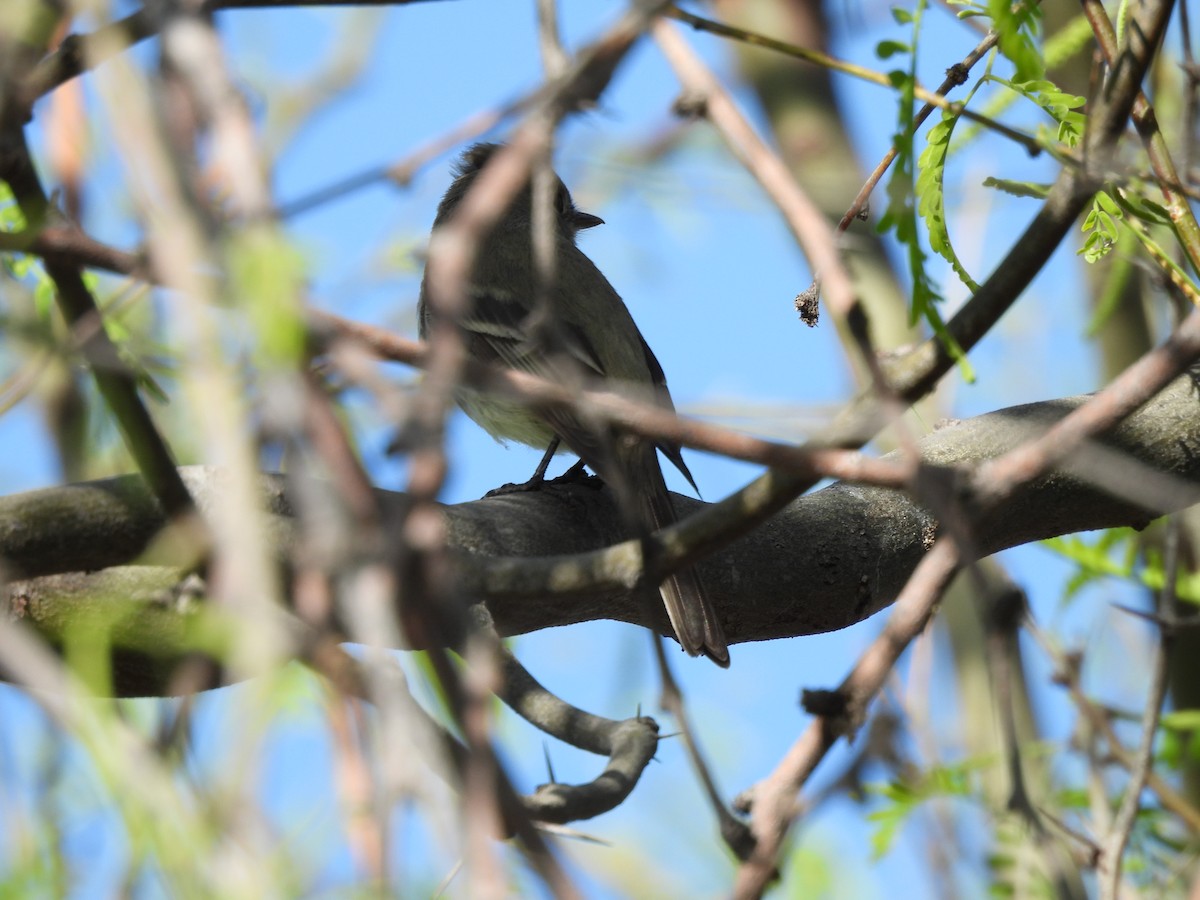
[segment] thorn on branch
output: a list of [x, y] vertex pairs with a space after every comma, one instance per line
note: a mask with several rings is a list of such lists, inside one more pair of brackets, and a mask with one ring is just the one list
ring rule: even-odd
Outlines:
[[1023, 622], [1028, 612], [1027, 598], [1025, 592], [1014, 584], [1010, 583], [1007, 588], [992, 596], [986, 610], [986, 625], [989, 630], [1003, 635], [1014, 634]]
[[592, 782], [576, 785], [550, 783], [539, 785], [532, 794], [522, 799], [526, 810], [534, 820], [559, 824], [594, 817], [615, 808], [630, 794], [644, 768], [652, 757], [658, 741], [658, 725], [653, 719], [642, 717], [618, 723], [612, 734], [613, 751], [609, 766]]
[[804, 710], [811, 715], [829, 718], [834, 718], [845, 715], [848, 709], [848, 698], [840, 690], [816, 689], [803, 689], [801, 697], [801, 705]]
[[1071, 651], [1063, 654], [1061, 660], [1061, 666], [1054, 671], [1051, 676], [1051, 683], [1063, 687], [1069, 687], [1077, 681], [1081, 670], [1083, 655], [1081, 651]]
[[[946, 83], [951, 87], [961, 86], [967, 82], [969, 73], [969, 68], [959, 61], [946, 69]], [[946, 93], [948, 88], [944, 85], [940, 93]]]
[[696, 120], [706, 118], [708, 109], [708, 98], [703, 93], [696, 91], [683, 91], [672, 105], [672, 112], [679, 117], [688, 120]]

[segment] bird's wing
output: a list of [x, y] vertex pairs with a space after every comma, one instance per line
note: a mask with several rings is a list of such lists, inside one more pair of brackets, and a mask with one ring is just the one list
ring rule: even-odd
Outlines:
[[[508, 292], [495, 289], [472, 288], [472, 310], [460, 323], [472, 340], [471, 349], [482, 351], [477, 357], [544, 377], [555, 377], [550, 360], [555, 354], [566, 354], [593, 376], [603, 378], [606, 374], [598, 355], [583, 331], [570, 323], [548, 319], [540, 332], [533, 320], [537, 314], [532, 314]], [[536, 335], [530, 337], [531, 326]]]
[[[461, 320], [461, 325], [467, 334], [469, 355], [479, 360], [530, 373], [557, 383], [579, 384], [581, 374], [603, 379], [605, 373], [598, 355], [582, 330], [563, 321], [549, 321], [540, 336], [532, 339], [528, 336], [529, 316], [523, 306], [503, 291], [472, 289], [472, 312]], [[573, 452], [598, 473], [611, 472], [609, 440], [602, 430], [591, 427], [571, 413], [554, 409], [538, 409], [538, 413]]]
[[[674, 412], [674, 406], [667, 385], [664, 371], [648, 344], [639, 332], [639, 337], [645, 357], [656, 391], [656, 399], [660, 405]], [[663, 441], [656, 445], [686, 479], [699, 496], [699, 489], [683, 458], [680, 445]]]

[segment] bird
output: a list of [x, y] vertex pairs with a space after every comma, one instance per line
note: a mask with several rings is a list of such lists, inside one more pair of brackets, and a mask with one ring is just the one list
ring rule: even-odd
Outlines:
[[[579, 232], [605, 223], [601, 218], [577, 209], [566, 186], [556, 175], [553, 205], [554, 258], [551, 284], [541, 284], [535, 267], [532, 226], [533, 192], [528, 180], [478, 247], [468, 281], [468, 305], [458, 322], [468, 357], [575, 387], [601, 381], [603, 388], [674, 411], [662, 368], [618, 293], [576, 242]], [[456, 400], [468, 416], [500, 442], [513, 440], [547, 451], [531, 482], [539, 482], [560, 441], [617, 492], [622, 507], [632, 511], [632, 526], [647, 534], [677, 522], [657, 454], [658, 450], [697, 488], [677, 443], [649, 440], [582, 421], [570, 411], [530, 408], [501, 397], [464, 387], [456, 392]], [[659, 587], [668, 618], [681, 647], [691, 656], [704, 655], [722, 667], [729, 666], [728, 644], [697, 569], [688, 566], [669, 575]], [[464, 151], [453, 171], [454, 178], [436, 210], [433, 233], [450, 221], [473, 183], [502, 145], [480, 142]], [[430, 267], [436, 265], [436, 255], [426, 264], [418, 305], [419, 335], [425, 340], [434, 326], [436, 306], [429, 301]]]

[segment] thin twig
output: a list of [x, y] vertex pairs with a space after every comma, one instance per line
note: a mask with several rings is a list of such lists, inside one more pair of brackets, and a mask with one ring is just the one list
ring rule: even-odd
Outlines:
[[715, 814], [723, 840], [737, 858], [742, 860], [747, 859], [754, 847], [754, 839], [747, 824], [735, 816], [724, 800], [716, 785], [709, 765], [700, 747], [685, 704], [682, 692], [672, 672], [664, 650], [664, 639], [657, 634], [651, 634], [661, 682], [660, 706], [675, 718], [687, 754], [693, 769], [700, 781], [710, 806]]
[[753, 787], [752, 827], [756, 843], [752, 856], [739, 867], [734, 886], [735, 898], [759, 898], [775, 872], [780, 847], [794, 815], [797, 793], [838, 738], [854, 732], [861, 723], [866, 710], [904, 649], [926, 626], [960, 562], [959, 552], [952, 541], [940, 538], [922, 560], [899, 595], [882, 633], [874, 640], [836, 690], [843, 700], [844, 712], [839, 717], [818, 716], [788, 751], [772, 773]]
[[[1050, 640], [1033, 622], [1026, 624], [1030, 633], [1055, 665], [1056, 681], [1066, 688], [1073, 704], [1084, 716], [1089, 725], [1105, 742], [1108, 756], [1128, 771], [1133, 771], [1135, 764], [1134, 754], [1126, 747], [1117, 735], [1107, 712], [1090, 699], [1083, 690], [1077, 665]], [[1146, 775], [1145, 784], [1158, 798], [1163, 807], [1180, 818], [1191, 832], [1200, 832], [1200, 811], [1151, 768]]]
[[533, 93], [488, 110], [471, 114], [458, 125], [399, 160], [384, 166], [375, 166], [349, 176], [344, 177], [279, 206], [275, 214], [281, 219], [293, 218], [334, 200], [341, 199], [359, 190], [387, 181], [399, 186], [407, 186], [423, 167], [457, 147], [482, 135], [529, 108], [538, 95]]
[[1166, 341], [1145, 354], [1087, 403], [1047, 430], [1045, 434], [980, 467], [973, 477], [978, 499], [987, 502], [1010, 494], [1016, 484], [1029, 482], [1032, 473], [1045, 472], [1064, 462], [1094, 435], [1105, 431], [1131, 414], [1149, 400], [1200, 356], [1200, 310], [1193, 310]]
[[[847, 231], [853, 222], [864, 214], [871, 194], [897, 156], [895, 147], [888, 150], [876, 165], [844, 214], [837, 227], [839, 233]], [[990, 29], [980, 42], [962, 61], [949, 69], [947, 77], [939, 87], [937, 93], [943, 95], [966, 82], [967, 74], [998, 42], [998, 32]], [[927, 103], [913, 116], [913, 129], [918, 128], [932, 113], [935, 108], [933, 104]]]
[[[1168, 683], [1168, 670], [1175, 634], [1172, 627], [1159, 627], [1150, 664], [1150, 681], [1145, 702], [1140, 743], [1132, 757], [1128, 783], [1104, 847], [1101, 872], [1101, 897], [1107, 900], [1118, 900], [1120, 894], [1122, 857], [1141, 806], [1141, 796], [1153, 763], [1153, 747], [1159, 724]], [[1164, 584], [1157, 597], [1158, 616], [1169, 621], [1175, 606], [1181, 524], [1177, 515], [1168, 518], [1164, 544]]]
[[123, 53], [135, 44], [157, 34], [157, 26], [151, 14], [144, 8], [120, 20], [100, 27], [88, 34], [71, 34], [66, 36], [55, 51], [42, 59], [14, 91], [14, 100], [20, 109], [29, 109], [34, 102], [60, 86], [106, 61]]
[[[914, 470], [907, 463], [885, 462], [852, 450], [843, 450], [811, 444], [801, 446], [764, 440], [727, 428], [683, 417], [654, 405], [627, 398], [605, 390], [576, 391], [524, 372], [469, 362], [464, 367], [463, 382], [533, 406], [549, 406], [571, 411], [594, 421], [610, 423], [625, 431], [653, 440], [663, 440], [741, 460], [789, 470], [811, 472], [815, 481], [827, 477], [901, 488], [910, 482]], [[331, 313], [314, 310], [309, 314], [317, 331], [329, 330], [360, 343], [379, 357], [424, 368], [428, 359], [428, 346], [371, 325], [351, 321]]]
[[[914, 87], [914, 96], [926, 104], [913, 121], [918, 126], [936, 109], [950, 111], [1003, 135], [1022, 146], [1032, 155], [1045, 151], [1053, 151], [1065, 161], [1071, 157], [1062, 155], [1061, 149], [966, 108], [944, 96], [948, 91], [964, 83], [969, 69], [994, 46], [998, 39], [994, 33], [989, 33], [963, 61], [950, 69], [949, 74], [937, 91], [930, 91], [919, 86]], [[890, 89], [895, 89], [887, 75], [825, 54], [712, 20], [672, 7], [668, 15], [701, 30], [772, 50]], [[865, 206], [866, 199], [896, 156], [893, 150], [883, 158], [839, 224], [838, 231], [845, 231]]]
[[780, 158], [755, 131], [720, 82], [670, 23], [660, 19], [653, 27], [652, 34], [682, 84], [689, 104], [696, 104], [699, 114], [712, 123], [732, 153], [759, 183], [769, 198], [776, 204], [794, 237], [809, 259], [813, 271], [821, 279], [823, 290], [843, 319], [855, 300], [854, 286], [839, 254], [834, 234], [817, 205], [808, 197]]
[[[760, 846], [738, 874], [738, 896], [753, 897], [762, 892], [773, 870], [766, 865], [778, 848], [789, 823], [793, 796], [846, 727], [833, 725], [823, 716], [793, 746], [775, 771], [756, 788], [754, 830]], [[881, 678], [861, 681], [862, 694], [857, 694], [848, 687], [869, 657], [891, 664], [919, 629], [913, 630], [913, 624], [924, 624], [910, 609], [900, 609], [906, 597], [913, 610], [928, 616], [945, 585], [936, 579], [948, 578], [964, 550], [943, 537], [920, 563], [897, 600], [884, 637], [871, 646], [841, 688], [848, 708], [859, 714], [860, 705], [869, 701], [882, 682]], [[1063, 419], [1053, 430], [1060, 445], [1070, 439], [1065, 451], [1108, 428], [1135, 409], [1158, 389], [1140, 364], [1135, 364], [1096, 396]], [[1048, 450], [1035, 455], [1040, 465], [1020, 467], [1019, 477], [1000, 481], [1001, 486], [991, 485], [984, 476], [977, 516], [998, 505], [1019, 486], [1043, 474], [1060, 456]], [[1165, 365], [1152, 350], [1147, 367], [1163, 367], [1163, 371], [1180, 370], [1190, 357], [1167, 351]], [[1200, 342], [1200, 310], [1185, 320], [1191, 339]], [[941, 564], [926, 574], [939, 547], [943, 547]], [[758, 803], [768, 797], [768, 812], [758, 816]], [[1179, 344], [1174, 334], [1164, 346]], [[848, 718], [852, 728], [855, 721], [853, 714]], [[986, 464], [979, 471], [985, 473], [990, 465]], [[927, 584], [919, 585], [923, 576]]]
[[[1089, 122], [1084, 138], [1090, 164], [1079, 181], [1073, 171], [1064, 169], [1055, 188], [1066, 203], [1078, 209], [1106, 164], [1134, 102], [1142, 78], [1169, 17], [1170, 0], [1140, 9], [1128, 31], [1128, 44], [1103, 100]], [[763, 782], [761, 795], [755, 797], [754, 833], [758, 843], [752, 858], [740, 867], [736, 883], [737, 897], [760, 897], [771, 877], [783, 837], [790, 825], [795, 794], [842, 731], [825, 717], [820, 717], [787, 753], [775, 771]], [[889, 666], [926, 621], [960, 560], [960, 548], [943, 537], [919, 564], [901, 594], [883, 635], [864, 655], [841, 689], [850, 711], [849, 724], [882, 683], [882, 677], [867, 678], [858, 685], [864, 694], [856, 696], [849, 684], [856, 674], [882, 660]], [[1129, 371], [1101, 393], [1100, 411], [1115, 407], [1128, 416], [1145, 398], [1132, 402], [1139, 389]], [[1060, 434], [1073, 434], [1079, 439], [1107, 426], [1105, 417], [1088, 403], [1065, 418]], [[1146, 364], [1180, 371], [1195, 355], [1187, 351], [1177, 355], [1167, 350], [1166, 361], [1155, 359]], [[993, 505], [1018, 483], [1010, 480], [1006, 491], [998, 491], [989, 498]], [[1047, 469], [1025, 469], [1020, 483], [1026, 482]], [[1047, 447], [1041, 457], [1048, 465], [1054, 451]], [[1191, 326], [1200, 333], [1200, 319]], [[767, 808], [760, 813], [760, 802]]]

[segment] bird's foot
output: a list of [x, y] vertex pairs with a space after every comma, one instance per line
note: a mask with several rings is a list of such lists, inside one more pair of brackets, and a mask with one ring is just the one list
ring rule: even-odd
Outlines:
[[486, 493], [484, 499], [513, 494], [539, 491], [546, 485], [578, 485], [598, 489], [605, 483], [597, 476], [587, 473], [583, 461], [578, 461], [560, 476], [549, 480], [545, 479], [543, 470], [534, 473], [533, 477], [522, 483], [508, 483]]
[[543, 476], [536, 475], [525, 482], [521, 483], [507, 483], [489, 491], [484, 495], [484, 499], [499, 497], [505, 495], [538, 491], [547, 483]]
[[602, 488], [605, 482], [598, 476], [587, 472], [583, 461], [579, 460], [561, 475], [549, 482], [556, 485], [569, 485], [573, 484], [596, 489]]

